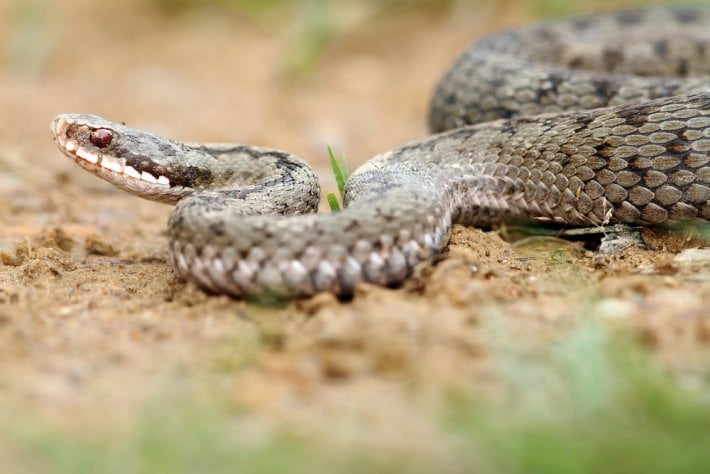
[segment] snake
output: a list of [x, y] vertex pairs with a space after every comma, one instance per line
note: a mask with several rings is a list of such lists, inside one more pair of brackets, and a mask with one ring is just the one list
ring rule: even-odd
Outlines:
[[429, 112], [430, 135], [369, 159], [347, 179], [341, 211], [319, 214], [320, 188], [315, 172], [300, 158], [279, 150], [238, 144], [182, 143], [92, 115], [60, 114], [50, 124], [58, 148], [79, 166], [123, 190], [143, 198], [175, 205], [168, 220], [169, 254], [177, 272], [209, 292], [245, 298], [267, 295], [286, 298], [307, 297], [323, 291], [348, 297], [363, 283], [396, 287], [408, 278], [418, 264], [435, 261], [446, 248], [454, 223], [491, 229], [518, 217], [582, 227], [621, 224], [651, 226], [683, 221], [706, 223], [710, 220], [710, 7], [657, 7], [597, 13], [524, 25], [485, 36], [462, 53], [436, 86]]

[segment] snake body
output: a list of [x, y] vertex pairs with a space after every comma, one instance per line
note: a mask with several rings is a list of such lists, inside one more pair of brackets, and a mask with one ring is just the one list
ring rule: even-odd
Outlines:
[[453, 223], [489, 227], [520, 216], [582, 226], [622, 223], [652, 225], [675, 221], [710, 221], [710, 8], [666, 9], [660, 8], [597, 15], [525, 27], [489, 36], [466, 51], [438, 85], [431, 105], [430, 126], [437, 134], [380, 155], [362, 165], [347, 181], [343, 212], [315, 215], [319, 202], [319, 186], [313, 171], [297, 157], [281, 151], [242, 145], [180, 143], [89, 115], [64, 114], [56, 117], [51, 127], [61, 150], [83, 167], [134, 195], [177, 205], [169, 218], [169, 248], [177, 271], [209, 290], [239, 297], [268, 294], [287, 297], [311, 295], [324, 290], [347, 296], [362, 282], [393, 286], [405, 280], [419, 262], [432, 261], [448, 242]]

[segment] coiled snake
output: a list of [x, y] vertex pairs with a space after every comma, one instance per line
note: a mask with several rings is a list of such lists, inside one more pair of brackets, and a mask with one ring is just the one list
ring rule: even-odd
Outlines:
[[433, 259], [447, 244], [453, 223], [489, 227], [519, 216], [585, 226], [618, 223], [650, 225], [676, 221], [710, 221], [710, 8], [662, 9], [623, 11], [535, 25], [489, 36], [466, 51], [439, 84], [431, 104], [430, 127], [437, 134], [375, 157], [357, 170], [346, 183], [344, 211], [316, 216], [320, 189], [315, 175], [305, 163], [286, 152], [241, 145], [179, 143], [89, 115], [59, 114], [51, 127], [61, 150], [79, 165], [120, 188], [148, 199], [177, 205], [169, 219], [169, 247], [177, 271], [207, 289], [239, 297], [263, 294], [291, 297], [325, 291], [349, 295], [361, 281], [394, 286], [408, 277], [417, 263]]

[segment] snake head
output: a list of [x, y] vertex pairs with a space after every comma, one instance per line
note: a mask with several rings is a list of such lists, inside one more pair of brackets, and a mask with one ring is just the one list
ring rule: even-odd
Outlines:
[[106, 120], [98, 116], [79, 114], [63, 114], [56, 117], [50, 126], [58, 146], [62, 152], [83, 168], [122, 189], [144, 198], [169, 203], [174, 203], [184, 196], [192, 193], [192, 183], [185, 179], [185, 165], [181, 160], [189, 151], [182, 145], [173, 141]]

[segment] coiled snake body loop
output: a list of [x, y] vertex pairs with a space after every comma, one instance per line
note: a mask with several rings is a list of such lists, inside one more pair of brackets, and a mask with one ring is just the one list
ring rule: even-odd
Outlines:
[[323, 290], [349, 295], [361, 281], [393, 286], [404, 280], [418, 263], [433, 259], [447, 244], [453, 222], [488, 227], [521, 216], [581, 226], [621, 223], [652, 225], [675, 221], [710, 221], [710, 8], [634, 10], [529, 26], [488, 37], [465, 52], [440, 83], [433, 98], [430, 117], [431, 130], [440, 133], [373, 158], [354, 173], [346, 185], [345, 211], [326, 215], [313, 215], [319, 203], [319, 186], [312, 170], [299, 159], [281, 151], [241, 145], [180, 143], [88, 115], [65, 114], [55, 118], [52, 128], [60, 149], [82, 167], [136, 195], [177, 205], [169, 220], [170, 251], [178, 271], [209, 290], [240, 297], [252, 295], [307, 296]]

